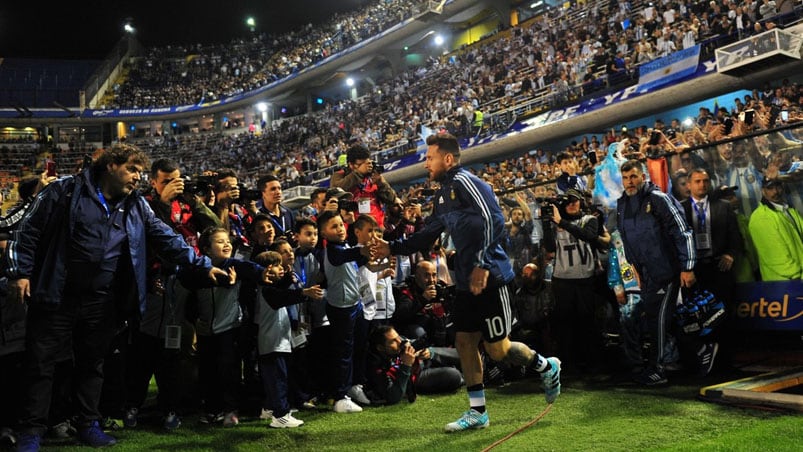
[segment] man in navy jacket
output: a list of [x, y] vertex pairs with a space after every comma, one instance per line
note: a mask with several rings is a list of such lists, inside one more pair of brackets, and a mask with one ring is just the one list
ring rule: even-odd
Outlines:
[[625, 192], [617, 202], [617, 225], [622, 237], [627, 259], [634, 266], [640, 277], [642, 303], [646, 319], [646, 328], [652, 340], [648, 358], [648, 367], [636, 376], [637, 383], [649, 386], [667, 383], [661, 360], [668, 326], [678, 294], [679, 286], [691, 288], [695, 282], [694, 270], [696, 259], [696, 252], [692, 231], [685, 222], [682, 209], [676, 200], [663, 192], [654, 184], [646, 181], [641, 162], [637, 160], [629, 160], [620, 167]]
[[117, 441], [100, 430], [98, 405], [103, 379], [103, 360], [118, 325], [134, 307], [144, 309], [146, 292], [146, 241], [168, 262], [204, 268], [210, 277], [225, 273], [213, 267], [208, 258], [198, 257], [182, 238], [156, 217], [146, 201], [135, 191], [148, 159], [136, 146], [115, 145], [80, 174], [53, 182], [37, 196], [8, 245], [4, 265], [11, 295], [21, 302], [28, 301], [28, 322], [26, 336], [26, 357], [23, 369], [24, 391], [20, 418], [21, 430], [17, 450], [38, 450], [40, 440], [46, 428], [51, 395], [54, 360], [64, 344], [71, 343], [75, 361], [75, 398], [81, 441], [96, 447], [113, 444]]

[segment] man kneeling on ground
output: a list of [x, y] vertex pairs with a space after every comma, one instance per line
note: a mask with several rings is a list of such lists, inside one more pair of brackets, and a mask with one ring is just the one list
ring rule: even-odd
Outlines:
[[372, 331], [369, 338], [370, 349], [368, 358], [369, 392], [378, 399], [387, 404], [397, 404], [405, 394], [410, 402], [414, 402], [418, 392], [427, 394], [453, 392], [460, 388], [465, 383], [462, 374], [455, 366], [460, 361], [455, 349], [436, 347], [423, 348], [416, 350], [415, 345], [398, 334], [392, 326], [382, 324]]

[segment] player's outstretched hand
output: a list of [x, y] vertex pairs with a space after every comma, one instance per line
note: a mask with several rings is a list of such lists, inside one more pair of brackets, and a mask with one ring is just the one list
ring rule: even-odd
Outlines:
[[474, 267], [470, 276], [470, 289], [471, 293], [475, 295], [479, 295], [486, 287], [489, 274], [489, 270], [479, 267]]
[[390, 256], [391, 252], [390, 247], [388, 242], [382, 239], [378, 238], [374, 238], [371, 245], [372, 254], [374, 259], [381, 259]]

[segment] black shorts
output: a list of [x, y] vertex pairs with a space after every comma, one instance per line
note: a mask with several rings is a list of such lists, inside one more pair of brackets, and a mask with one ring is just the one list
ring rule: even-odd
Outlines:
[[452, 318], [456, 332], [481, 332], [485, 341], [490, 343], [499, 341], [507, 337], [511, 330], [513, 314], [511, 309], [509, 284], [487, 288], [480, 295], [474, 295], [468, 291], [457, 290], [454, 306], [452, 312]]

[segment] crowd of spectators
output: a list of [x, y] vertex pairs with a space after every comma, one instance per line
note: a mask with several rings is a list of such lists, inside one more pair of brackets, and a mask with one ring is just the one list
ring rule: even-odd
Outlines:
[[423, 11], [426, 1], [380, 0], [353, 12], [335, 14], [327, 23], [314, 25], [310, 24], [286, 34], [259, 33], [224, 44], [177, 46], [150, 49], [146, 55], [134, 61], [125, 82], [114, 87], [113, 107], [152, 107], [170, 105], [185, 105], [213, 101], [223, 97], [254, 90], [292, 75], [377, 34]]
[[[735, 215], [739, 231], [739, 239], [734, 247], [731, 281], [744, 283], [798, 279], [803, 258], [797, 245], [803, 226], [798, 218], [803, 210], [803, 131], [789, 125], [803, 120], [799, 107], [800, 91], [798, 84], [784, 80], [778, 87], [766, 86], [734, 100], [733, 105], [717, 104], [700, 108], [697, 118], [658, 118], [655, 123], [610, 132], [603, 135], [584, 136], [563, 149], [533, 151], [525, 155], [496, 162], [475, 165], [471, 170], [494, 187], [499, 195], [499, 202], [507, 216], [510, 239], [507, 251], [524, 287], [531, 289], [530, 306], [521, 306], [517, 314], [533, 319], [520, 324], [520, 334], [530, 334], [540, 350], [557, 347], [565, 356], [573, 352], [563, 347], [572, 340], [559, 334], [565, 327], [555, 327], [558, 318], [551, 313], [566, 297], [551, 302], [549, 297], [533, 295], [544, 288], [527, 282], [533, 273], [544, 279], [552, 272], [548, 261], [554, 254], [544, 252], [544, 240], [550, 240], [547, 230], [552, 218], [551, 204], [558, 205], [564, 218], [573, 199], [581, 200], [584, 214], [594, 216], [612, 232], [617, 228], [612, 207], [594, 195], [598, 185], [605, 185], [607, 181], [598, 179], [596, 171], [611, 157], [619, 164], [626, 158], [643, 160], [646, 176], [678, 202], [687, 202], [692, 195], [692, 175], [704, 174], [711, 187], [706, 193], [710, 198], [724, 200]], [[580, 359], [566, 366], [566, 371], [578, 364], [584, 364], [583, 372], [597, 372], [605, 337], [625, 338], [619, 326], [619, 309], [610, 292], [590, 280], [600, 296], [595, 305], [597, 319], [591, 328], [598, 336], [582, 338], [584, 353], [575, 351]], [[791, 225], [790, 239], [775, 231], [770, 232], [763, 219], [772, 208], [788, 211]], [[706, 363], [713, 363], [714, 348], [733, 345], [708, 343], [701, 358]], [[420, 184], [398, 192], [404, 198], [414, 198], [426, 184]], [[665, 357], [668, 367], [682, 365], [676, 353]], [[601, 267], [607, 267], [607, 246], [598, 249]], [[734, 300], [725, 292], [715, 291], [726, 305]], [[760, 211], [762, 220], [751, 220], [754, 212]], [[616, 153], [609, 156], [610, 145], [615, 145]], [[431, 207], [425, 198], [423, 212]], [[677, 332], [678, 341], [689, 339]], [[599, 246], [595, 240], [590, 240], [592, 248]], [[622, 307], [623, 319], [630, 314]]]
[[[286, 175], [279, 174], [287, 186], [320, 180], [328, 176], [330, 169], [303, 179], [316, 169], [330, 168], [348, 143], [358, 142], [375, 151], [386, 150], [377, 158], [382, 161], [414, 150], [424, 128], [446, 130], [459, 137], [502, 130], [510, 124], [511, 116], [494, 114], [535, 99], [542, 99], [545, 107], [565, 102], [616, 81], [633, 78], [635, 65], [665, 55], [668, 48], [679, 49], [713, 36], [738, 36], [730, 30], [712, 29], [711, 23], [721, 23], [726, 18], [733, 23], [742, 23], [737, 12], [743, 8], [751, 19], [753, 33], [775, 25], [767, 20], [776, 14], [765, 8], [764, 13], [749, 1], [740, 7], [733, 3], [680, 2], [661, 5], [641, 4], [634, 7], [628, 2], [611, 3], [602, 11], [598, 2], [574, 9], [558, 9], [463, 49], [444, 59], [430, 58], [424, 66], [404, 71], [389, 79], [378, 80], [371, 93], [358, 100], [327, 104], [323, 111], [277, 121], [278, 125], [261, 131], [258, 137], [244, 136], [234, 138], [208, 137], [201, 140], [226, 141], [219, 147], [199, 147], [211, 151], [205, 157], [209, 167], [231, 166], [245, 170], [247, 163], [295, 163]], [[161, 56], [148, 60], [155, 77], [184, 77], [185, 71], [161, 66], [188, 59], [199, 64], [186, 48], [153, 50]], [[147, 139], [158, 149], [167, 148], [185, 155], [188, 172], [196, 172], [203, 164], [197, 149], [180, 137]], [[154, 93], [182, 92], [182, 86], [198, 88], [202, 83], [154, 82]], [[250, 43], [244, 41], [233, 47], [251, 48], [246, 53], [262, 52], [257, 41]], [[227, 74], [257, 71], [257, 65], [247, 69], [229, 63]], [[122, 86], [137, 89], [139, 84], [131, 80]], [[158, 105], [185, 103], [176, 99]], [[264, 157], [240, 159], [246, 154]], [[204, 95], [197, 92], [192, 103]], [[219, 75], [221, 82], [230, 79]]]
[[[800, 211], [800, 148], [801, 136], [795, 128], [752, 137], [740, 137], [727, 149], [720, 144], [685, 152], [686, 143], [671, 143], [673, 127], [681, 127], [683, 123], [670, 121], [671, 127], [654, 126], [661, 138], [654, 144], [650, 144], [651, 131], [630, 133], [623, 131], [585, 139], [560, 152], [535, 151], [521, 157], [483, 165], [472, 169], [498, 191], [500, 204], [507, 213], [509, 240], [507, 249], [519, 279], [520, 289], [513, 298], [516, 314], [522, 319], [513, 333], [544, 352], [564, 348], [566, 337], [558, 338], [550, 329], [552, 311], [560, 300], [544, 295], [544, 290], [549, 291], [550, 253], [544, 250], [549, 234], [545, 234], [544, 201], [565, 192], [569, 199], [585, 200], [588, 211], [600, 216], [593, 221], [604, 220], [605, 211], [594, 210], [590, 192], [596, 182], [591, 171], [605, 159], [605, 147], [614, 143], [623, 143], [622, 150], [629, 157], [658, 159], [668, 158], [666, 174], [683, 170], [685, 156], [693, 158], [694, 168], [706, 167], [715, 187], [732, 184], [728, 178], [733, 169], [749, 166], [760, 187], [769, 185], [766, 180], [784, 180], [791, 188], [785, 192], [791, 207]], [[384, 277], [392, 279], [393, 306], [398, 315], [389, 317], [382, 323], [395, 325], [394, 333], [385, 328], [389, 338], [398, 330], [411, 337], [416, 349], [427, 343], [446, 348], [430, 350], [431, 356], [446, 353], [452, 345], [449, 319], [451, 298], [450, 279], [445, 263], [450, 253], [449, 237], [443, 237], [442, 241], [430, 250], [411, 256], [395, 256], [409, 259], [407, 267], [390, 267]], [[788, 123], [798, 119], [794, 99], [799, 97], [798, 87], [789, 82], [775, 89], [766, 87], [735, 103], [732, 108], [722, 106], [715, 124], [702, 110], [701, 117], [690, 127], [700, 140], [721, 140], [726, 137], [726, 119], [731, 119], [739, 136], [749, 134], [743, 113], [753, 110], [755, 129], [769, 129], [771, 108], [765, 112], [760, 105], [777, 105], [789, 112]], [[401, 189], [398, 205], [386, 206], [385, 237], [391, 239], [421, 228], [433, 201], [420, 188], [435, 188], [432, 183]], [[246, 208], [237, 215], [248, 232], [235, 247], [255, 246], [284, 249], [297, 238], [288, 232], [277, 238], [277, 232], [256, 236], [248, 223], [271, 225]], [[615, 363], [617, 358], [601, 335], [585, 334], [582, 340], [588, 342], [587, 348], [614, 355], [599, 355], [580, 370], [570, 364], [566, 367], [569, 377], [610, 372], [611, 368], [598, 368], [606, 362]], [[387, 345], [378, 349], [390, 359], [390, 368], [383, 364], [390, 386], [398, 385], [397, 379], [410, 377], [398, 371], [402, 365], [410, 367], [410, 356], [403, 357], [402, 361], [392, 361], [399, 351], [395, 346]], [[485, 381], [490, 384], [521, 377], [519, 370], [495, 362], [485, 357]], [[739, 191], [749, 191], [740, 181], [740, 188], [728, 186], [716, 196], [733, 198], [734, 210], [749, 219], [751, 210], [744, 210]], [[325, 210], [337, 210], [349, 223], [356, 218], [343, 204], [323, 201], [323, 211], [300, 210], [299, 214], [318, 216]], [[365, 406], [389, 400], [377, 398], [366, 381], [366, 386], [349, 393]], [[135, 428], [138, 411], [132, 412], [110, 405], [104, 414], [123, 418], [129, 428]], [[612, 291], [603, 291], [593, 307], [615, 315], [616, 308]], [[229, 427], [237, 424], [238, 415], [232, 412], [222, 416], [212, 412], [202, 416], [208, 423], [227, 422]], [[228, 171], [222, 171], [218, 174], [227, 185], [215, 188], [216, 198], [245, 178], [230, 177]], [[308, 409], [324, 402], [319, 398], [300, 399], [290, 396], [290, 405]], [[609, 324], [593, 324], [594, 331], [616, 333], [616, 321]], [[407, 392], [408, 400], [415, 401], [415, 391], [404, 385], [393, 389], [395, 396]], [[325, 198], [343, 199], [343, 192], [336, 189], [326, 192]], [[749, 280], [761, 280], [761, 273], [755, 268], [746, 274]], [[271, 419], [272, 427], [281, 424], [270, 412], [262, 411], [263, 418]], [[296, 234], [313, 222], [297, 219]], [[249, 401], [235, 406], [247, 417]], [[176, 428], [181, 423], [169, 417], [164, 419]], [[53, 427], [64, 428], [64, 418], [59, 418]], [[180, 406], [181, 413], [191, 412], [192, 406]], [[192, 392], [193, 385], [182, 385], [182, 391]], [[569, 188], [559, 182], [568, 174]], [[232, 154], [231, 159], [243, 159], [245, 154]], [[449, 381], [459, 382], [452, 369]], [[220, 142], [233, 149], [235, 141]], [[113, 429], [114, 421], [106, 421], [105, 426]], [[234, 204], [225, 204], [224, 210], [234, 208]], [[301, 423], [291, 415], [288, 422]], [[684, 195], [679, 191], [674, 194], [681, 200]], [[317, 287], [316, 282], [309, 281], [310, 287]], [[595, 245], [602, 254], [604, 246]], [[305, 247], [315, 247], [312, 240]], [[604, 259], [600, 257], [599, 264], [605, 266]], [[655, 181], [661, 178], [650, 172]], [[753, 251], [761, 256], [761, 248]], [[259, 410], [249, 412], [256, 417]], [[308, 253], [308, 248], [296, 252]], [[292, 265], [292, 259], [282, 265]]]
[[[683, 200], [682, 192], [687, 175], [692, 169], [704, 166], [708, 168], [714, 184], [731, 186], [746, 184], [731, 177], [736, 173], [732, 170], [734, 151], [744, 158], [744, 152], [749, 148], [751, 164], [772, 179], [796, 170], [795, 162], [801, 159], [799, 152], [801, 133], [795, 128], [761, 134], [775, 128], [780, 128], [803, 120], [799, 104], [803, 88], [785, 79], [780, 86], [773, 87], [768, 84], [734, 100], [733, 106], [714, 103], [709, 107], [701, 107], [696, 118], [657, 118], [654, 124], [642, 124], [630, 129], [611, 130], [604, 134], [581, 136], [562, 149], [538, 149], [520, 157], [485, 164], [475, 169], [476, 173], [501, 191], [517, 191], [523, 187], [538, 188], [540, 198], [551, 181], [559, 180], [562, 174], [567, 173], [558, 160], [559, 155], [569, 156], [573, 167], [570, 174], [578, 174], [587, 179], [587, 190], [594, 187], [594, 169], [603, 162], [612, 143], [625, 142], [621, 157], [629, 158], [666, 157], [668, 175], [677, 198]], [[756, 196], [761, 180], [759, 176], [751, 181], [756, 188], [750, 193], [753, 209], [757, 202]], [[753, 138], [737, 140], [751, 134], [759, 134]], [[709, 143], [720, 143], [712, 146], [705, 146]], [[562, 192], [558, 184], [554, 189]]]
[[[336, 107], [328, 107], [324, 114], [288, 118], [256, 134], [243, 131], [236, 133], [211, 132], [142, 138], [133, 141], [156, 158], [169, 156], [176, 159], [188, 174], [200, 174], [209, 169], [228, 167], [236, 169], [250, 187], [257, 173], [270, 172], [278, 177], [285, 188], [297, 185], [312, 185], [329, 177], [339, 164], [338, 156], [343, 155], [350, 143], [360, 143], [371, 149], [381, 149], [390, 143], [382, 137], [397, 137], [390, 130], [372, 126], [371, 120], [365, 122], [349, 119], [359, 117], [357, 111], [364, 112], [367, 118], [374, 118], [385, 127], [394, 121], [379, 120], [380, 115], [368, 112], [375, 104], [343, 103]], [[767, 85], [738, 100], [730, 107], [713, 105], [701, 109], [697, 118], [664, 118], [653, 124], [643, 124], [631, 129], [580, 137], [564, 149], [537, 149], [527, 155], [504, 162], [486, 164], [479, 173], [497, 187], [516, 187], [557, 178], [562, 172], [554, 159], [560, 151], [576, 157], [577, 173], [589, 172], [606, 156], [608, 144], [626, 137], [630, 139], [627, 156], [639, 158], [669, 152], [674, 177], [685, 161], [681, 151], [687, 148], [777, 127], [803, 119], [799, 106], [802, 92], [799, 85], [785, 80], [777, 88]], [[416, 146], [416, 134], [411, 130], [402, 134], [403, 144], [398, 152], [405, 153]], [[382, 163], [395, 157], [381, 152], [376, 159]], [[447, 124], [441, 123], [435, 130], [452, 130]], [[399, 91], [399, 99], [408, 96]], [[725, 126], [726, 118], [732, 126]], [[686, 164], [685, 172], [692, 169]]]
[[17, 142], [0, 144], [0, 168], [7, 172], [13, 176], [18, 176], [25, 169], [31, 169], [35, 167], [37, 162], [37, 158], [42, 148], [40, 144], [28, 141], [23, 143]]
[[[778, 87], [765, 86], [734, 102], [733, 106], [713, 105], [711, 109], [703, 108], [690, 124], [679, 118], [665, 118], [653, 124], [582, 138], [565, 149], [547, 151], [542, 148], [522, 156], [472, 169], [500, 193], [500, 204], [509, 211], [510, 251], [523, 288], [548, 279], [549, 256], [540, 248], [543, 231], [540, 201], [568, 190], [553, 182], [566, 175], [573, 189], [590, 190], [596, 186], [592, 171], [605, 160], [609, 144], [622, 143], [623, 157], [666, 160], [665, 176], [670, 179], [677, 200], [686, 197], [681, 179], [694, 168], [706, 167], [715, 187], [724, 186], [732, 193], [736, 190], [734, 207], [747, 218], [758, 205], [765, 180], [787, 179], [792, 187], [787, 193], [789, 204], [799, 211], [803, 208], [800, 196], [800, 132], [792, 128], [752, 137], [752, 132], [763, 132], [803, 119], [799, 109], [803, 91], [798, 84], [785, 81]], [[215, 132], [147, 138], [138, 143], [155, 159], [167, 157], [177, 160], [185, 174], [200, 174], [224, 168], [235, 168], [235, 180], [257, 188], [257, 177], [271, 174], [280, 178], [285, 186], [312, 182], [308, 174], [335, 165], [340, 155], [356, 142], [379, 149], [395, 131], [385, 127], [386, 121], [408, 127], [408, 120], [447, 130], [459, 126], [452, 116], [456, 110], [463, 116], [480, 97], [468, 79], [457, 82], [457, 88], [440, 99], [430, 90], [452, 77], [449, 66], [436, 61], [430, 69], [405, 72], [402, 78], [384, 86], [376, 99], [327, 107], [323, 114], [289, 119], [259, 133], [224, 134]], [[408, 269], [394, 268], [397, 300], [411, 303], [430, 300], [411, 310], [415, 325], [396, 325], [400, 331], [415, 332], [421, 324], [436, 324], [438, 329], [421, 333], [417, 339], [438, 337], [438, 345], [449, 348], [449, 310], [448, 271], [434, 283], [447, 255], [448, 239], [444, 237], [443, 244], [413, 258]], [[419, 189], [432, 187], [428, 184], [409, 186], [398, 193], [404, 204], [388, 207], [385, 228], [398, 231], [420, 227], [430, 201]], [[502, 38], [481, 51], [470, 50], [458, 58], [481, 74], [506, 62], [485, 59], [506, 48]], [[499, 363], [488, 363], [485, 376], [515, 375], [515, 369], [501, 369]], [[551, 336], [533, 338], [539, 350], [549, 351]], [[397, 108], [390, 116], [381, 107], [387, 96]], [[413, 143], [418, 129], [410, 126], [404, 138]], [[745, 277], [760, 280], [755, 267]], [[319, 401], [294, 400], [299, 407]], [[520, 326], [520, 330], [547, 326], [529, 324]], [[464, 97], [462, 104], [452, 103], [454, 97]], [[538, 322], [548, 321], [548, 316], [540, 316]], [[338, 191], [326, 195], [339, 198]], [[519, 316], [527, 306], [519, 305]], [[349, 211], [335, 203], [335, 209]]]
[[[421, 69], [379, 82], [371, 96], [383, 101], [380, 110], [396, 113], [392, 120], [401, 120], [411, 125], [414, 115], [423, 123], [433, 123], [447, 119], [461, 122], [460, 115], [465, 114], [469, 124], [473, 124], [473, 110], [494, 112], [535, 99], [544, 99], [545, 106], [561, 103], [604, 87], [635, 79], [638, 65], [701, 42], [710, 42], [713, 48], [733, 39], [760, 32], [775, 26], [771, 19], [778, 14], [786, 14], [787, 7], [780, 11], [757, 7], [752, 0], [739, 4], [730, 0], [722, 3], [690, 0], [685, 2], [647, 3], [611, 2], [601, 8], [599, 2], [591, 2], [580, 7], [558, 8], [448, 55], [443, 62], [433, 58]], [[255, 89], [306, 67], [335, 52], [327, 51], [327, 43], [337, 42], [339, 51], [418, 11], [421, 5], [411, 5], [406, 9], [381, 1], [353, 15], [337, 15], [329, 26], [311, 27], [281, 36], [258, 36], [219, 46], [173, 47], [152, 49], [148, 56], [137, 62], [128, 79], [116, 89], [115, 107], [142, 107], [193, 104]], [[424, 104], [404, 98], [400, 103], [398, 92], [413, 86], [413, 92], [430, 94]], [[425, 86], [410, 85], [421, 72], [430, 72], [442, 68], [438, 77], [428, 77]], [[445, 81], [450, 88], [438, 91]], [[353, 30], [361, 28], [369, 34]]]

